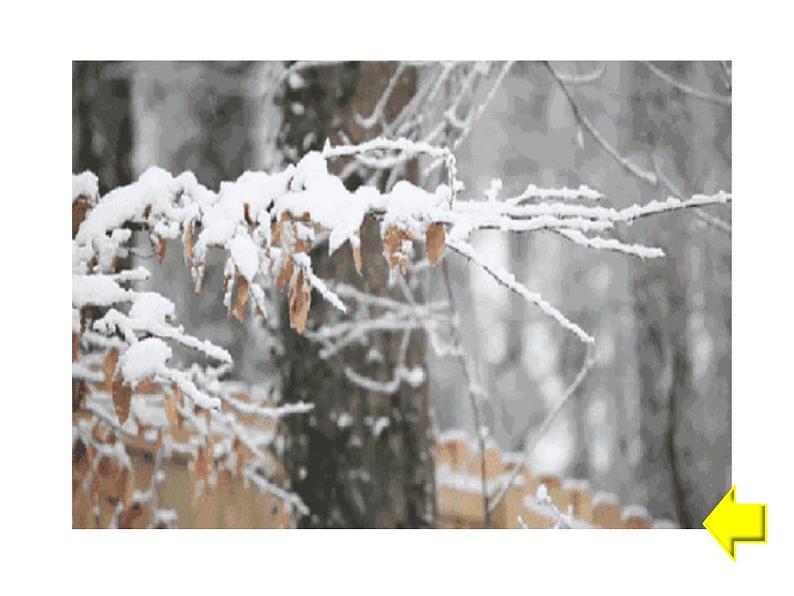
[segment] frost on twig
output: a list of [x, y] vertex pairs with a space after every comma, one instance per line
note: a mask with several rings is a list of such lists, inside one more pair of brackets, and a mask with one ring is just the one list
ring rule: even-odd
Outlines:
[[[283, 416], [305, 414], [311, 404], [278, 404], [277, 396], [260, 401], [238, 395], [223, 378], [233, 364], [226, 349], [192, 336], [176, 322], [175, 304], [157, 292], [136, 290], [134, 286], [149, 277], [146, 268], [119, 269], [136, 232], [147, 235], [154, 254], [163, 259], [169, 240], [182, 242], [186, 262], [200, 291], [210, 249], [225, 253], [223, 296], [230, 315], [242, 321], [251, 311], [267, 318], [279, 290], [288, 294], [290, 327], [321, 345], [320, 357], [333, 358], [351, 345], [368, 346], [371, 334], [387, 331], [402, 333], [400, 352], [390, 380], [370, 378], [351, 366], [344, 367], [347, 380], [369, 391], [393, 395], [402, 384], [417, 386], [425, 382], [424, 369], [408, 366], [407, 349], [412, 333], [424, 331], [437, 353], [464, 357], [472, 397], [477, 398], [476, 382], [455, 333], [456, 318], [446, 303], [417, 303], [403, 278], [410, 270], [427, 271], [444, 259], [446, 247], [461, 255], [589, 346], [582, 370], [526, 448], [528, 454], [580, 384], [591, 364], [592, 335], [543, 298], [519, 283], [511, 273], [475, 250], [471, 239], [484, 229], [510, 234], [547, 230], [588, 249], [615, 251], [643, 258], [660, 258], [662, 249], [623, 242], [609, 234], [639, 219], [675, 211], [730, 203], [730, 193], [667, 199], [620, 209], [610, 208], [608, 198], [590, 187], [545, 189], [531, 185], [518, 195], [500, 200], [498, 182], [489, 189], [486, 199], [463, 197], [453, 150], [424, 140], [378, 138], [358, 145], [330, 145], [275, 173], [248, 172], [213, 191], [201, 185], [189, 171], [175, 177], [161, 169], [148, 169], [137, 181], [98, 198], [95, 179], [84, 173], [73, 181], [73, 202], [83, 201], [73, 213], [72, 274], [73, 338], [73, 408], [110, 432], [130, 435], [129, 424], [137, 424], [144, 436], [152, 424], [137, 407], [152, 395], [169, 428], [163, 448], [190, 453], [197, 490], [203, 490], [231, 471], [290, 504], [296, 513], [308, 513], [303, 503], [262, 475], [275, 472], [267, 451], [277, 432], [273, 426]], [[379, 221], [383, 255], [406, 300], [371, 295], [333, 280], [319, 279], [312, 266], [312, 255], [327, 238], [329, 254], [349, 243], [361, 275], [361, 226], [367, 215]], [[447, 180], [428, 189], [402, 180], [383, 190], [364, 185], [352, 192], [328, 168], [329, 160], [353, 156], [372, 166], [423, 156], [446, 164]], [[505, 63], [495, 76], [482, 64], [466, 72], [463, 87], [473, 87], [482, 79], [492, 83], [480, 108], [463, 100], [447, 113], [450, 124], [463, 135], [480, 114], [511, 66]], [[338, 319], [319, 326], [309, 319], [313, 289], [339, 311]], [[437, 83], [453, 71], [447, 66], [423, 92], [428, 102], [437, 92]], [[110, 401], [111, 413], [97, 408], [92, 398], [101, 393]], [[179, 349], [201, 361], [186, 367]], [[505, 492], [486, 505], [492, 511]], [[253, 427], [241, 421], [250, 417], [260, 421]]]

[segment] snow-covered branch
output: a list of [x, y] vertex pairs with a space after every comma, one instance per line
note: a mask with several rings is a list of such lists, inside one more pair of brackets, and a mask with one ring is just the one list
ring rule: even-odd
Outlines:
[[[253, 431], [239, 420], [252, 416], [275, 423], [283, 416], [309, 413], [312, 404], [282, 404], [241, 399], [220, 379], [233, 365], [228, 350], [188, 334], [176, 322], [175, 304], [157, 292], [134, 289], [150, 275], [146, 268], [118, 269], [129, 252], [133, 229], [148, 236], [154, 253], [162, 260], [170, 240], [180, 241], [198, 292], [211, 249], [225, 253], [223, 296], [230, 315], [242, 321], [250, 311], [266, 317], [275, 310], [276, 292], [286, 290], [291, 327], [320, 345], [320, 356], [331, 359], [349, 346], [369, 346], [372, 362], [380, 357], [369, 341], [372, 333], [401, 332], [400, 354], [388, 380], [373, 379], [350, 366], [343, 368], [347, 380], [369, 391], [393, 395], [404, 383], [415, 387], [425, 382], [424, 369], [408, 366], [407, 351], [413, 333], [424, 330], [437, 353], [461, 356], [478, 420], [478, 384], [456, 331], [457, 318], [446, 303], [417, 304], [403, 278], [410, 271], [423, 271], [440, 263], [448, 246], [589, 346], [583, 368], [525, 449], [528, 455], [581, 383], [591, 364], [593, 337], [540, 295], [518, 282], [512, 273], [475, 250], [472, 238], [482, 230], [497, 230], [505, 234], [550, 231], [577, 245], [593, 250], [615, 251], [642, 258], [662, 257], [662, 249], [627, 243], [608, 234], [639, 219], [682, 210], [730, 203], [729, 192], [666, 199], [616, 210], [601, 193], [588, 187], [547, 189], [531, 185], [515, 196], [500, 200], [501, 182], [495, 181], [484, 197], [463, 197], [453, 149], [426, 141], [402, 137], [333, 146], [327, 141], [322, 152], [312, 152], [277, 173], [248, 172], [213, 191], [201, 185], [190, 172], [174, 176], [156, 167], [146, 171], [137, 181], [98, 197], [96, 179], [86, 172], [73, 179], [74, 223], [72, 250], [73, 361], [73, 403], [77, 409], [120, 433], [143, 393], [153, 394], [179, 440], [163, 442], [182, 445], [200, 459], [214, 447], [213, 458], [233, 467], [261, 489], [285, 499], [299, 512], [306, 513], [305, 505], [261, 475], [269, 469], [265, 447], [273, 440], [275, 429]], [[379, 222], [381, 252], [406, 301], [371, 294], [333, 280], [322, 280], [314, 271], [312, 257], [328, 243], [329, 255], [348, 243], [358, 273], [362, 275], [362, 228], [366, 216]], [[365, 185], [352, 192], [327, 167], [336, 158], [356, 157], [373, 167], [379, 162], [393, 165], [420, 156], [446, 164], [447, 181], [428, 188], [401, 179], [384, 190]], [[445, 115], [461, 140], [486, 107], [511, 66], [507, 62], [494, 74], [481, 64], [465, 71], [458, 98]], [[312, 290], [337, 309], [337, 319], [320, 326], [309, 321]], [[421, 89], [425, 101], [431, 101], [454, 68], [447, 65]], [[118, 421], [85, 400], [84, 393], [102, 392], [111, 399]], [[187, 348], [210, 363], [181, 367], [173, 347]], [[467, 92], [484, 80], [491, 81], [482, 102], [474, 102]], [[212, 478], [207, 461], [195, 464], [205, 485]], [[384, 124], [378, 106], [363, 122]], [[504, 489], [487, 507], [492, 511], [504, 494]], [[481, 444], [487, 435], [477, 421]]]

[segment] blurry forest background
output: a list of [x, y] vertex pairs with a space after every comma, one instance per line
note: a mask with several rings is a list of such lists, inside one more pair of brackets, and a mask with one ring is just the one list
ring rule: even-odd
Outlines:
[[[621, 501], [646, 505], [651, 515], [696, 528], [730, 485], [731, 441], [731, 266], [730, 207], [717, 211], [681, 212], [637, 222], [622, 239], [662, 247], [668, 256], [649, 260], [586, 250], [550, 232], [519, 234], [482, 233], [474, 242], [596, 337], [596, 363], [575, 396], [532, 453], [531, 469], [587, 480], [596, 489], [617, 493]], [[465, 196], [484, 198], [494, 179], [501, 179], [504, 192], [518, 195], [530, 182], [542, 187], [587, 185], [602, 192], [615, 208], [662, 198], [731, 190], [731, 115], [730, 98], [729, 63], [554, 62], [551, 67], [566, 81], [570, 98], [542, 63], [521, 61], [510, 67], [489, 104], [455, 151]], [[367, 117], [397, 67], [396, 63], [336, 63], [308, 65], [299, 71], [285, 62], [194, 62], [110, 63], [74, 62], [73, 67], [73, 173], [91, 170], [99, 176], [101, 192], [132, 181], [154, 164], [175, 174], [188, 169], [211, 190], [249, 170], [276, 171], [343, 130], [355, 142], [379, 131], [353, 131], [354, 113]], [[358, 465], [383, 478], [375, 491], [333, 488], [348, 461], [339, 425], [325, 426], [330, 410], [316, 409], [308, 421], [293, 421], [285, 452], [293, 487], [325, 526], [420, 526], [429, 519], [427, 495], [406, 498], [427, 472], [423, 464], [433, 433], [474, 428], [466, 378], [457, 359], [438, 357], [416, 333], [411, 340], [409, 362], [427, 365], [427, 383], [391, 397], [400, 403], [401, 443], [360, 445]], [[536, 309], [461, 259], [446, 256], [463, 338], [484, 395], [482, 422], [503, 451], [519, 451], [581, 367], [585, 347]], [[176, 303], [178, 318], [191, 333], [228, 348], [235, 360], [234, 376], [255, 386], [278, 378], [283, 396], [334, 403], [353, 399], [354, 390], [314, 362], [305, 338], [284, 339], [284, 353], [272, 358], [272, 332], [250, 317], [243, 323], [228, 319], [221, 299], [222, 255], [209, 270], [204, 292], [196, 295], [179, 250], [173, 249], [149, 283]], [[609, 146], [658, 175], [660, 183], [652, 186], [630, 172], [582, 127], [571, 106], [571, 98]], [[407, 65], [392, 102], [396, 112], [440, 65]], [[427, 275], [420, 290], [427, 301], [447, 299], [442, 274]], [[379, 416], [396, 402], [381, 398], [358, 412], [362, 420]], [[394, 353], [393, 337], [382, 353]], [[407, 488], [392, 486], [399, 475]], [[426, 399], [428, 420], [419, 406]], [[367, 506], [349, 506], [364, 499]]]

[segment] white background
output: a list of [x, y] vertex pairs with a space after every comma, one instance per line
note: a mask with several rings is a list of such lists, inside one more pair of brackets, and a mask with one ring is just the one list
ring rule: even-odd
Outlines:
[[[633, 593], [785, 591], [784, 564], [791, 561], [790, 454], [792, 434], [792, 231], [794, 227], [794, 170], [792, 146], [792, 101], [791, 20], [778, 3], [755, 1], [733, 11], [729, 2], [545, 2], [542, 9], [534, 2], [368, 2], [260, 2], [254, 3], [74, 2], [20, 9], [6, 5], [3, 19], [2, 130], [3, 310], [2, 439], [3, 443], [0, 589], [3, 593], [232, 594], [245, 590], [307, 594], [315, 592], [381, 594], [462, 590], [467, 593]], [[733, 563], [706, 531], [237, 531], [101, 532], [71, 531], [69, 384], [70, 268], [68, 188], [71, 145], [71, 59], [125, 59], [729, 59], [733, 60], [733, 307], [733, 477], [739, 502], [769, 503], [769, 544], [738, 546], [738, 561]]]

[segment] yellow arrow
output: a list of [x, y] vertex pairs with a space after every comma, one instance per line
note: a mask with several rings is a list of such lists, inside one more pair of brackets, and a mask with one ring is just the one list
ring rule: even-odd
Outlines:
[[733, 560], [736, 561], [736, 543], [740, 542], [749, 543], [767, 543], [767, 504], [737, 504], [735, 496], [736, 486], [734, 485], [718, 504], [705, 520], [703, 524]]

